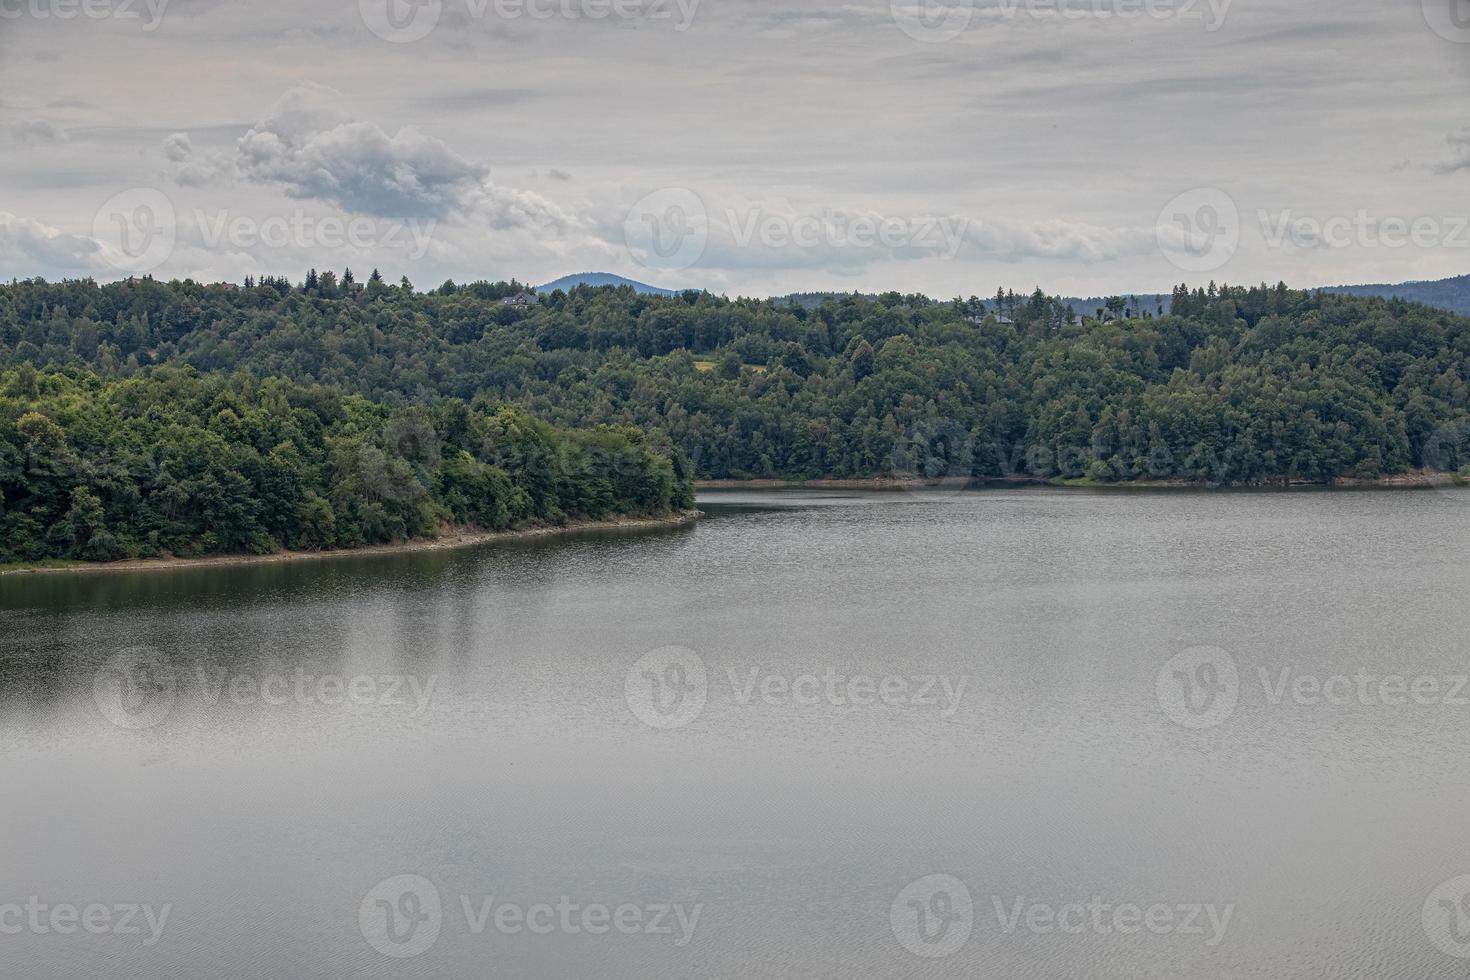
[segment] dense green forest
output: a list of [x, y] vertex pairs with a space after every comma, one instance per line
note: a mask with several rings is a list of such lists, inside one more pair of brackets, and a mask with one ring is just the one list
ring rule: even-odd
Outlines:
[[1176, 288], [1169, 305], [1111, 300], [1105, 309], [1077, 311], [1041, 293], [939, 301], [912, 295], [828, 298], [812, 308], [783, 301], [730, 300], [695, 291], [664, 298], [617, 288], [558, 290], [527, 306], [503, 302], [525, 289], [518, 283], [445, 284], [434, 290], [314, 272], [302, 284], [269, 277], [239, 285], [131, 280], [115, 284], [19, 282], [0, 287], [0, 363], [93, 372], [108, 380], [147, 377], [165, 364], [332, 386], [396, 410], [434, 410], [444, 399], [513, 405], [561, 427], [628, 426], [683, 451], [703, 478], [804, 478], [884, 475], [1188, 480], [1215, 483], [1370, 479], [1422, 467], [1457, 470], [1469, 462], [1463, 436], [1470, 427], [1470, 319], [1397, 301], [1297, 291], [1279, 286]]
[[446, 525], [496, 529], [618, 514], [659, 515], [692, 506], [689, 465], [680, 454], [655, 451], [636, 430], [607, 427], [575, 432], [561, 431], [512, 408], [452, 399], [391, 408], [320, 385], [166, 366], [134, 379], [105, 380], [86, 372], [49, 373], [24, 364], [0, 373], [0, 562], [66, 558], [89, 560], [352, 547], [434, 535]]

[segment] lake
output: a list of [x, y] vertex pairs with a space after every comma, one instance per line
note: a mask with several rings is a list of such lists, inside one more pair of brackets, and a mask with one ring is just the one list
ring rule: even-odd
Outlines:
[[15, 978], [865, 977], [1449, 980], [1470, 970], [1470, 657], [1470, 492], [1095, 493], [1032, 489], [933, 493], [708, 492], [705, 520], [687, 529], [593, 534], [460, 550], [204, 570], [0, 578], [0, 964]]

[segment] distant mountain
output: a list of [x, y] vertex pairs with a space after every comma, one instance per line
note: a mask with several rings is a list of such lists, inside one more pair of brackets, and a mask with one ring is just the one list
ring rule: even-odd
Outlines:
[[581, 273], [563, 277], [550, 283], [535, 287], [537, 293], [546, 294], [559, 289], [568, 291], [580, 285], [592, 287], [613, 286], [631, 286], [637, 293], [664, 296], [675, 296], [678, 291], [654, 286], [613, 274], [605, 273]]
[[[1328, 293], [1402, 300], [1442, 309], [1470, 317], [1470, 274], [1441, 280], [1429, 281], [1414, 281], [1397, 284], [1370, 284], [1321, 287], [1321, 291]], [[1166, 313], [1171, 305], [1171, 294], [1125, 294], [1119, 295], [1136, 296], [1144, 309], [1155, 312], [1160, 305]], [[1078, 313], [1090, 313], [1104, 304], [1104, 299], [1099, 297], [1087, 298], [1063, 297], [1060, 302], [1071, 304]]]
[[[1324, 292], [1351, 295], [1401, 299], [1470, 316], [1470, 275], [1434, 281], [1416, 281], [1397, 284], [1370, 284], [1321, 287]], [[535, 288], [544, 295], [557, 289], [568, 290], [580, 285], [597, 286], [631, 286], [637, 293], [665, 296], [677, 295], [678, 291], [654, 286], [609, 273], [581, 273], [568, 276]], [[856, 295], [868, 301], [876, 297], [873, 293], [807, 292], [771, 297], [780, 303], [791, 302], [813, 310], [825, 299]], [[1150, 313], [1157, 313], [1161, 306], [1166, 314], [1172, 302], [1169, 293], [1124, 293], [1117, 295], [1137, 299], [1139, 306]], [[1059, 297], [1059, 303], [1072, 306], [1079, 315], [1090, 315], [1105, 304], [1105, 297]]]
[[[1320, 287], [1322, 291], [1328, 293], [1402, 300], [1442, 309], [1470, 317], [1470, 274], [1441, 280], [1429, 281], [1414, 281], [1398, 284], [1372, 284]], [[1137, 298], [1141, 308], [1156, 314], [1161, 306], [1165, 314], [1170, 310], [1172, 298], [1169, 293], [1119, 293], [1126, 298]], [[1057, 302], [1072, 306], [1078, 314], [1090, 314], [1105, 304], [1104, 297], [1059, 297]]]
[[1358, 296], [1370, 296], [1401, 299], [1447, 310], [1462, 315], [1470, 316], [1470, 274], [1436, 281], [1415, 281], [1398, 284], [1380, 284], [1325, 287], [1325, 292]]

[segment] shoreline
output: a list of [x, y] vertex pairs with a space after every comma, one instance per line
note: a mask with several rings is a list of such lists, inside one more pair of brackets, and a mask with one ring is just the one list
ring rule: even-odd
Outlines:
[[695, 481], [695, 491], [750, 490], [838, 490], [905, 491], [942, 488], [955, 489], [971, 488], [978, 489], [1041, 488], [1086, 490], [1227, 490], [1370, 489], [1421, 490], [1451, 487], [1470, 487], [1470, 481], [1444, 472], [1414, 471], [1371, 479], [1344, 477], [1330, 483], [1300, 480], [1226, 484], [1181, 480], [1143, 480], [1119, 482], [1103, 482], [1086, 479], [1042, 478], [1020, 475], [966, 479], [955, 477], [932, 480], [902, 477], [877, 477], [836, 479], [790, 480], [763, 478], [744, 480], [730, 479]]
[[486, 531], [457, 527], [434, 539], [419, 539], [359, 548], [316, 551], [282, 551], [264, 555], [219, 555], [194, 558], [166, 558], [132, 559], [106, 563], [82, 562], [0, 568], [0, 576], [123, 572], [252, 566], [304, 561], [376, 556], [461, 549], [499, 542], [508, 542], [607, 530], [670, 528], [689, 526], [705, 515], [696, 509], [659, 517], [619, 517], [600, 520], [576, 521], [561, 525], [502, 531]]

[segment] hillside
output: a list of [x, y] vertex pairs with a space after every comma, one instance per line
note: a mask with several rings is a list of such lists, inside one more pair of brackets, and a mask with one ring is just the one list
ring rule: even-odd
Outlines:
[[[1464, 436], [1470, 429], [1470, 319], [1403, 302], [1264, 287], [1174, 291], [1167, 317], [1142, 308], [1134, 318], [1071, 321], [1066, 304], [1040, 293], [1008, 300], [1005, 322], [987, 314], [981, 301], [935, 302], [923, 296], [827, 299], [815, 308], [691, 293], [665, 298], [606, 288], [548, 295], [531, 308], [500, 305], [508, 284], [446, 285], [429, 294], [379, 282], [348, 287], [324, 276], [310, 289], [276, 279], [241, 287], [136, 280], [113, 284], [22, 282], [0, 287], [0, 363], [96, 373], [107, 379], [147, 376], [166, 364], [324, 384], [392, 406], [460, 399], [483, 412], [508, 403], [563, 427], [633, 426], [689, 455], [703, 478], [839, 478], [890, 475], [1181, 480], [1222, 484], [1374, 478], [1424, 467], [1458, 470], [1468, 461]], [[23, 442], [0, 426], [0, 469], [23, 466]]]
[[206, 376], [168, 365], [137, 379], [104, 380], [88, 374], [51, 375], [24, 363], [0, 375], [0, 563], [63, 558], [91, 560], [353, 548], [437, 535], [443, 527], [470, 527], [488, 531], [620, 514], [661, 515], [693, 504], [685, 461], [647, 446], [640, 434], [626, 430], [562, 431], [510, 408], [472, 409], [453, 399], [426, 406], [387, 406], [319, 386], [221, 373]]
[[1470, 274], [1441, 280], [1400, 283], [1326, 287], [1327, 292], [1346, 295], [1396, 298], [1452, 311], [1462, 315], [1470, 316]]
[[561, 278], [536, 288], [536, 293], [545, 294], [558, 290], [570, 290], [579, 286], [598, 287], [630, 286], [637, 294], [648, 295], [673, 296], [678, 291], [657, 287], [610, 273], [579, 273]]

